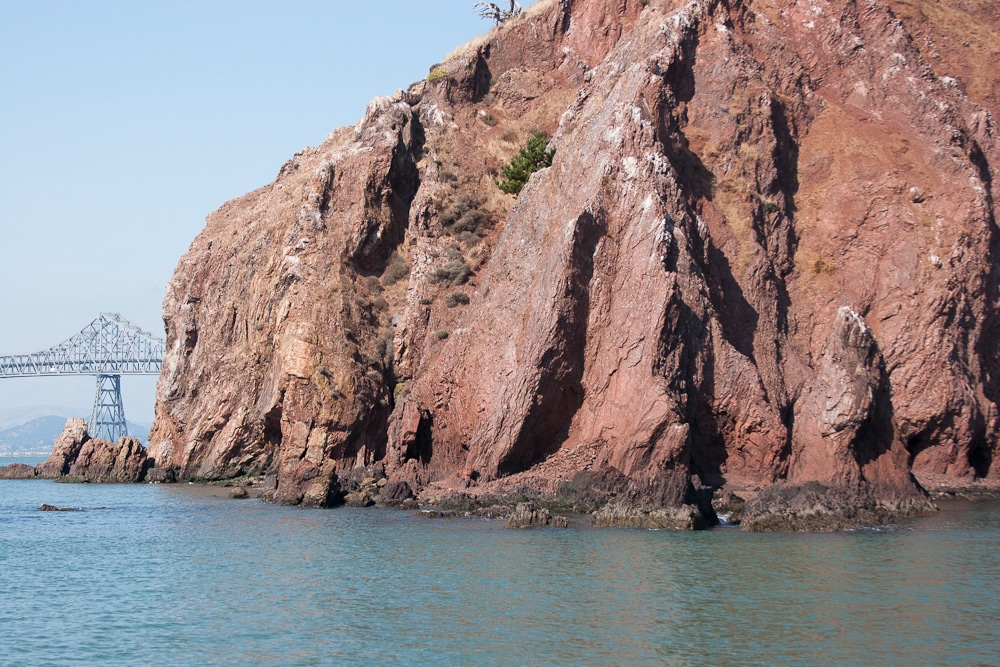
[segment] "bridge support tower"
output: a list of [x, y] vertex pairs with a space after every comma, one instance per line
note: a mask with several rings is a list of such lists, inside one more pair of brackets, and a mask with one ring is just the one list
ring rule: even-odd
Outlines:
[[97, 378], [97, 382], [94, 405], [91, 419], [88, 425], [88, 431], [91, 437], [102, 438], [114, 443], [121, 437], [128, 435], [121, 393], [121, 375], [99, 374]]

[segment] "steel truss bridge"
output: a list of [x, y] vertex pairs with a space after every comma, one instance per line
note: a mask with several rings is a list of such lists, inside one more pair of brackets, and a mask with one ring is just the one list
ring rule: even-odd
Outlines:
[[97, 379], [94, 405], [88, 431], [92, 437], [101, 437], [116, 443], [121, 436], [128, 436], [121, 394], [121, 375], [159, 375], [165, 350], [164, 340], [144, 330], [116, 313], [101, 313], [94, 321], [64, 342], [44, 351], [23, 355], [0, 356], [0, 378], [70, 375], [95, 375]]

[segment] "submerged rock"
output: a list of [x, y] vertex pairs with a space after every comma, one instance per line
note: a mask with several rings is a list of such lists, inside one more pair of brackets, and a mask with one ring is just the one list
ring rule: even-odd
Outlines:
[[375, 501], [371, 493], [367, 491], [359, 491], [346, 494], [344, 497], [344, 504], [353, 507], [369, 507], [374, 505]]
[[339, 504], [342, 499], [342, 492], [334, 461], [324, 461], [320, 465], [309, 459], [298, 460], [293, 457], [288, 459], [276, 470], [272, 469], [264, 478], [264, 491], [262, 496], [265, 501], [288, 505], [301, 505], [309, 507], [329, 507]]
[[568, 519], [563, 516], [552, 516], [547, 508], [537, 508], [531, 503], [518, 503], [513, 512], [506, 521], [506, 528], [521, 528], [544, 527], [550, 526], [564, 528], [568, 526]]
[[415, 496], [412, 489], [408, 483], [404, 481], [397, 481], [395, 482], [387, 482], [381, 489], [376, 499], [377, 503], [381, 505], [401, 507], [408, 506], [415, 503]]
[[827, 487], [814, 481], [803, 485], [777, 485], [766, 490], [743, 507], [740, 513], [740, 526], [742, 530], [753, 532], [798, 531], [815, 532], [841, 530], [880, 525], [934, 512], [936, 508], [928, 499], [918, 496], [907, 496], [895, 500], [841, 487]]
[[39, 507], [39, 511], [52, 512], [66, 512], [79, 511], [75, 508], [63, 508], [53, 505], [48, 504], [44, 504]]
[[451, 510], [426, 509], [415, 512], [413, 516], [417, 518], [435, 519], [448, 518], [456, 518], [461, 516], [457, 511]]
[[592, 519], [592, 525], [596, 527], [618, 527], [648, 529], [677, 530], [701, 530], [712, 526], [702, 514], [698, 507], [691, 505], [676, 507], [647, 510], [618, 506], [607, 506], [595, 513]]
[[[395, 505], [412, 496], [408, 485], [403, 482], [390, 484], [386, 478], [383, 467], [380, 463], [372, 466], [358, 466], [340, 476], [340, 487], [344, 494], [344, 504], [356, 507], [368, 507], [378, 504]], [[385, 491], [391, 486], [388, 496]], [[398, 499], [394, 499], [393, 494], [398, 494]]]
[[173, 483], [177, 481], [176, 474], [176, 470], [173, 468], [166, 468], [152, 467], [147, 470], [145, 481], [149, 483]]

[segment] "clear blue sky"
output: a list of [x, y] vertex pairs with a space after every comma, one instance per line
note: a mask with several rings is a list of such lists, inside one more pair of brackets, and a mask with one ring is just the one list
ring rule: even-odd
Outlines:
[[[7, 0], [0, 7], [0, 355], [35, 352], [63, 341], [103, 311], [120, 313], [152, 332], [162, 334], [160, 311], [165, 286], [180, 256], [203, 227], [205, 216], [226, 201], [272, 181], [283, 162], [303, 147], [319, 144], [334, 127], [351, 124], [363, 115], [368, 100], [419, 80], [451, 50], [492, 27], [474, 14], [472, 0], [344, 2], [294, 0], [168, 2]], [[89, 418], [95, 379], [79, 378], [0, 379], [0, 409], [45, 404], [68, 405]], [[123, 390], [127, 417], [136, 422], [152, 421], [155, 378], [124, 377]]]

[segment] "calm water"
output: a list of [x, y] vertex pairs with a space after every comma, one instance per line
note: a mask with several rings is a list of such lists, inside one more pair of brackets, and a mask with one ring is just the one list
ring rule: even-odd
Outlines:
[[[417, 519], [402, 511], [342, 509], [317, 511], [230, 500], [199, 487], [63, 485], [44, 481], [0, 481], [0, 664], [7, 665], [669, 665], [1000, 665], [1000, 504], [965, 505], [889, 530], [822, 535], [752, 535], [726, 528], [700, 533], [586, 529], [506, 531], [500, 522]], [[67, 513], [39, 512], [41, 503], [93, 509]]]

